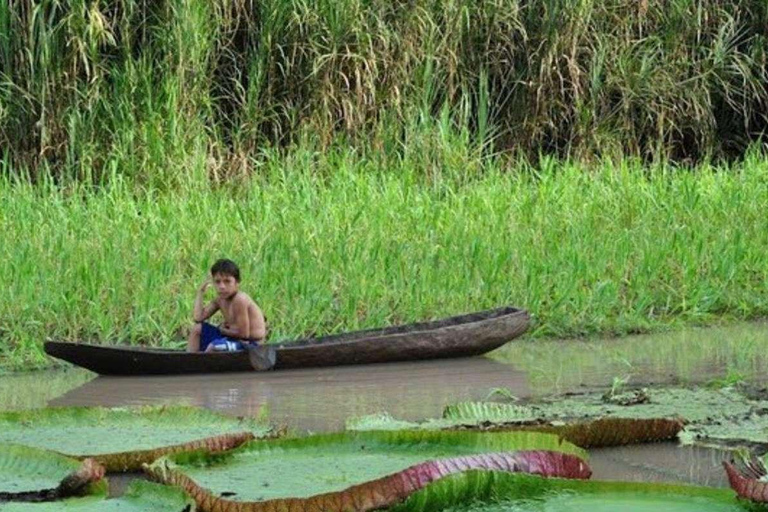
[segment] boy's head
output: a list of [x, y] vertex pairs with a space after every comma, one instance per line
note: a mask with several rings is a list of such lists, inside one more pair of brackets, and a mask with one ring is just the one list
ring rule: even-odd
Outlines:
[[227, 297], [237, 292], [239, 288], [240, 275], [240, 271], [238, 267], [232, 260], [226, 259], [220, 259], [215, 262], [211, 268], [211, 275], [218, 293], [221, 296]]

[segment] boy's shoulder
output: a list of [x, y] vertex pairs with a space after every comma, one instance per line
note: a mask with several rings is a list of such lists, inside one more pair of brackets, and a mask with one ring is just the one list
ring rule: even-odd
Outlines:
[[237, 302], [256, 305], [256, 303], [247, 293], [240, 291], [240, 293], [239, 291], [235, 297], [234, 296], [233, 303]]

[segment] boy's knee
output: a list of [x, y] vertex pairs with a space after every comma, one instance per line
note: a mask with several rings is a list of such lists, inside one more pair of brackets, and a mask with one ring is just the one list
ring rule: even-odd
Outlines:
[[191, 331], [193, 334], [200, 335], [202, 332], [202, 324], [200, 323], [196, 323], [191, 326]]

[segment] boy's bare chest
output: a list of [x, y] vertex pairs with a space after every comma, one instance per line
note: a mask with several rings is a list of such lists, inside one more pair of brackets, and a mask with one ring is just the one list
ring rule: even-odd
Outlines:
[[220, 301], [219, 307], [222, 313], [222, 314], [226, 319], [230, 319], [232, 315], [232, 302], [230, 301]]

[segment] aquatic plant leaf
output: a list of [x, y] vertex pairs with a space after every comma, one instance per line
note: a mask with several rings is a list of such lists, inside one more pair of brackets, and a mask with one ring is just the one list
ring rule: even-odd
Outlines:
[[731, 488], [741, 497], [757, 503], [768, 503], [768, 483], [765, 479], [767, 473], [764, 464], [758, 458], [752, 457], [743, 461], [737, 465], [736, 461], [723, 461], [723, 465], [725, 469]]
[[[681, 419], [667, 418], [636, 419], [630, 418], [604, 418], [566, 422], [556, 421], [531, 420], [529, 415], [503, 413], [493, 414], [506, 404], [491, 404], [469, 403], [446, 407], [444, 419], [427, 421], [422, 423], [404, 422], [382, 414], [353, 419], [347, 422], [347, 429], [352, 430], [366, 430], [370, 429], [391, 430], [400, 428], [419, 429], [429, 429], [501, 431], [531, 431], [555, 434], [582, 448], [594, 448], [663, 441], [675, 438], [685, 425]], [[519, 421], [509, 421], [509, 417], [517, 417]], [[488, 417], [496, 417], [497, 421], [489, 421]]]
[[0, 444], [0, 501], [7, 500], [37, 501], [52, 500], [68, 497], [102, 492], [107, 487], [96, 485], [104, 476], [104, 468], [91, 458], [81, 462], [54, 452], [18, 445]]
[[497, 471], [530, 473], [548, 477], [575, 478], [584, 479], [589, 478], [591, 471], [583, 460], [572, 455], [549, 451], [518, 451], [481, 454], [430, 461], [414, 465], [399, 472], [368, 482], [353, 486], [342, 491], [326, 493], [306, 498], [287, 498], [256, 502], [236, 502], [215, 496], [195, 483], [192, 479], [169, 466], [167, 459], [162, 459], [146, 471], [161, 482], [182, 487], [196, 502], [201, 510], [214, 512], [235, 510], [245, 512], [270, 511], [278, 509], [298, 510], [349, 511], [364, 511], [375, 510], [399, 503], [415, 492], [440, 479], [452, 474], [479, 469]]
[[514, 423], [492, 424], [478, 428], [485, 431], [496, 431], [519, 430], [549, 433], [555, 434], [582, 448], [596, 448], [657, 442], [676, 438], [684, 425], [682, 420], [661, 418], [650, 419], [602, 418], [592, 421], [582, 421], [562, 424], [548, 423], [518, 424]]
[[471, 471], [449, 476], [432, 484], [412, 495], [402, 503], [389, 509], [390, 512], [422, 512], [444, 510], [455, 512], [565, 512], [578, 511], [601, 512], [628, 511], [667, 512], [739, 512], [743, 510], [731, 490], [683, 485], [592, 481], [538, 477], [532, 475], [482, 471]]
[[[106, 464], [109, 470], [140, 470], [141, 463], [153, 460], [164, 453], [161, 447], [173, 452], [183, 449], [200, 447], [197, 443], [214, 443], [210, 446], [232, 447], [252, 436], [259, 437], [268, 435], [270, 428], [253, 420], [241, 419], [220, 415], [207, 410], [188, 407], [162, 407], [113, 408], [60, 408], [0, 413], [0, 442], [17, 443], [55, 451], [75, 457], [94, 457]], [[208, 438], [221, 435], [232, 436], [214, 440]]]
[[351, 431], [371, 431], [376, 430], [380, 431], [389, 430], [395, 430], [418, 429], [420, 425], [419, 423], [404, 420], [400, 420], [387, 413], [380, 413], [378, 414], [367, 415], [349, 418], [345, 422], [345, 429]]
[[142, 512], [192, 512], [195, 508], [195, 504], [183, 490], [173, 487], [140, 480], [136, 480], [129, 485], [122, 496], [106, 500], [101, 496], [68, 499], [61, 501], [41, 503], [7, 503], [0, 506], [2, 512]]
[[[523, 405], [481, 402], [462, 403], [446, 407], [442, 417], [416, 423], [400, 421], [387, 415], [368, 416], [349, 420], [346, 426], [352, 430], [387, 429], [405, 428], [423, 430], [452, 429], [456, 428], [493, 430], [526, 428], [559, 433], [585, 447], [609, 446], [629, 442], [646, 442], [670, 438], [674, 431], [683, 443], [723, 446], [752, 446], [757, 443], [768, 444], [768, 401], [746, 396], [737, 389], [675, 389], [647, 389], [648, 401], [631, 405], [621, 405], [605, 402], [600, 394], [589, 394], [561, 397], [551, 397]], [[626, 436], [615, 435], [594, 436], [601, 430], [591, 430], [586, 440], [578, 427], [571, 429], [568, 425], [608, 419], [618, 422], [625, 419], [623, 431], [613, 431], [611, 426], [603, 430], [604, 435], [626, 432]], [[678, 423], [683, 420], [684, 430], [679, 430]], [[648, 421], [632, 423], [632, 419]]]
[[454, 422], [489, 422], [493, 423], [506, 422], [526, 422], [535, 421], [538, 419], [534, 409], [527, 406], [511, 404], [505, 404], [493, 402], [463, 402], [446, 406], [443, 410], [442, 418]]
[[755, 407], [754, 411], [744, 415], [726, 418], [720, 418], [716, 421], [698, 423], [686, 426], [685, 433], [679, 437], [684, 444], [691, 444], [725, 446], [732, 448], [739, 447], [750, 447], [768, 444], [768, 416], [765, 412], [768, 408], [764, 407]]
[[645, 419], [654, 418], [681, 418], [690, 423], [697, 423], [743, 416], [760, 407], [767, 406], [768, 402], [752, 401], [734, 389], [709, 389], [663, 388], [665, 389], [647, 389], [648, 402], [631, 405], [621, 405], [613, 403], [606, 403], [601, 393], [590, 393], [582, 395], [558, 396], [523, 405], [492, 403], [482, 403], [482, 408], [456, 407], [446, 413], [449, 417], [443, 419], [459, 420], [492, 421], [559, 420], [571, 421], [582, 419], [592, 419], [609, 417]]
[[252, 432], [240, 432], [242, 433], [227, 434], [216, 436], [181, 444], [147, 450], [140, 450], [80, 457], [85, 459], [89, 458], [97, 461], [110, 472], [117, 472], [140, 471], [144, 463], [148, 464], [163, 456], [187, 451], [202, 450], [214, 453], [233, 449], [244, 443], [256, 439]]
[[404, 431], [400, 432], [367, 432], [332, 434], [266, 441], [254, 441], [225, 454], [213, 455], [203, 452], [189, 452], [168, 457], [179, 470], [202, 487], [209, 489], [216, 495], [231, 493], [232, 499], [240, 501], [261, 501], [280, 498], [302, 498], [330, 492], [338, 492], [353, 486], [393, 474], [425, 461], [484, 453], [535, 450], [555, 451], [574, 455], [582, 459], [587, 458], [584, 451], [554, 435], [529, 432], [507, 432], [491, 433], [469, 432]]

